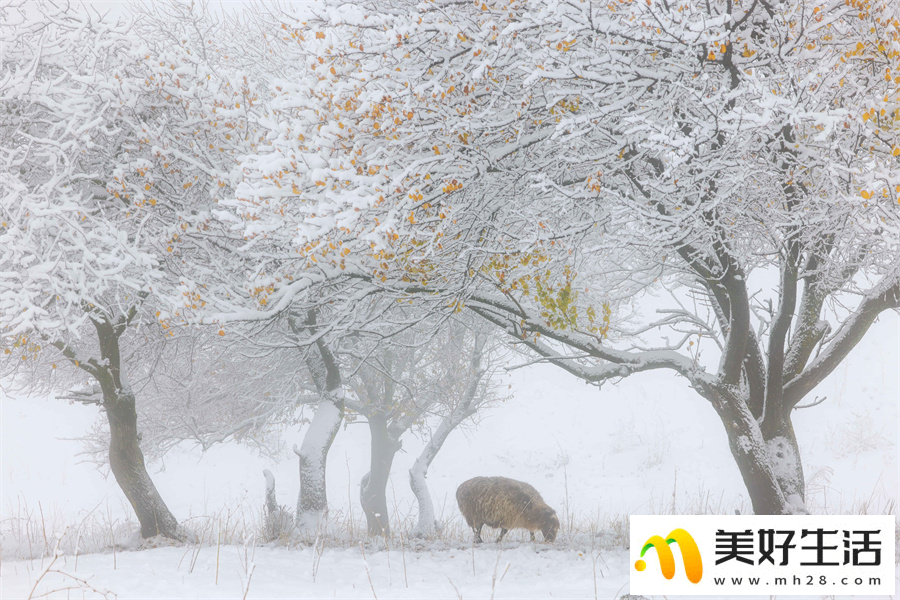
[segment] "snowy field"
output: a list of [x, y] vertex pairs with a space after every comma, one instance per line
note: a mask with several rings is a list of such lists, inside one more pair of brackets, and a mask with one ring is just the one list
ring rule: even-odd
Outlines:
[[[439, 541], [409, 543], [404, 534], [416, 513], [406, 474], [422, 443], [409, 436], [395, 461], [388, 496], [397, 535], [387, 551], [383, 541], [358, 545], [365, 522], [358, 507], [359, 479], [367, 471], [369, 432], [362, 421], [341, 430], [329, 455], [329, 495], [336, 538], [314, 547], [257, 546], [236, 531], [254, 532], [263, 505], [263, 468], [275, 471], [279, 502], [293, 507], [297, 491], [296, 457], [287, 449], [278, 463], [237, 445], [221, 446], [205, 454], [182, 447], [149, 466], [157, 486], [179, 520], [200, 533], [198, 544], [131, 551], [137, 524], [108, 471], [80, 461], [78, 440], [99, 416], [95, 409], [56, 400], [2, 396], [2, 561], [1, 598], [56, 597], [180, 598], [460, 598], [615, 598], [628, 592], [627, 521], [628, 514], [749, 511], [749, 503], [716, 414], [680, 380], [666, 373], [642, 374], [598, 392], [550, 366], [534, 366], [508, 374], [511, 398], [465, 430], [454, 432], [429, 470], [429, 482], [444, 531]], [[886, 314], [854, 352], [812, 396], [828, 396], [823, 404], [797, 413], [794, 420], [804, 460], [810, 509], [820, 513], [897, 513], [898, 500], [898, 428], [900, 424], [900, 318]], [[529, 543], [520, 531], [501, 546], [490, 542], [473, 551], [454, 500], [456, 485], [474, 475], [504, 475], [531, 482], [559, 513], [563, 528], [555, 546]], [[41, 550], [60, 536], [68, 553], [52, 564]], [[285, 448], [302, 439], [302, 429], [287, 436]], [[215, 532], [223, 532], [228, 541], [217, 549]]]

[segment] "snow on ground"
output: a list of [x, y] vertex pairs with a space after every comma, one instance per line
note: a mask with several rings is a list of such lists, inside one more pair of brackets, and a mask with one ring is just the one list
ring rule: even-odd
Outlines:
[[[358, 548], [326, 550], [320, 557], [310, 548], [292, 550], [264, 547], [246, 550], [242, 547], [221, 547], [217, 572], [217, 547], [204, 547], [195, 555], [192, 548], [172, 548], [80, 556], [76, 570], [72, 556], [52, 567], [82, 577], [89, 573], [92, 590], [85, 590], [85, 597], [102, 597], [99, 592], [117, 591], [119, 598], [149, 599], [182, 598], [241, 598], [246, 591], [248, 598], [449, 598], [616, 598], [627, 592], [627, 558], [625, 550], [590, 554], [589, 549], [558, 551], [525, 543], [501, 548], [492, 543], [478, 549], [428, 549], [417, 552], [383, 551], [362, 553]], [[32, 585], [24, 585], [42, 572], [41, 560], [3, 564], [2, 598], [25, 598]], [[58, 589], [76, 584], [75, 580], [51, 573], [37, 589]], [[54, 597], [81, 597], [81, 588]], [[771, 600], [771, 596], [741, 596], [745, 598]], [[790, 596], [799, 599], [821, 598], [817, 596]], [[867, 596], [872, 599], [889, 597]]]
[[[378, 597], [459, 597], [496, 597], [594, 597], [589, 530], [612, 532], [630, 514], [748, 511], [749, 504], [715, 412], [681, 380], [668, 373], [645, 373], [598, 391], [549, 366], [532, 366], [509, 374], [511, 399], [486, 413], [477, 425], [453, 433], [431, 467], [428, 478], [439, 518], [462, 531], [454, 494], [459, 483], [474, 475], [505, 475], [531, 482], [558, 512], [564, 527], [559, 550], [515, 541], [499, 557], [496, 544], [477, 549], [474, 560], [463, 539], [405, 553], [409, 588], [404, 585], [401, 552], [366, 550], [372, 581], [370, 586], [360, 549], [325, 548], [312, 583], [313, 550], [257, 547], [249, 597], [369, 597], [373, 586]], [[794, 415], [808, 482], [810, 508], [817, 513], [896, 512], [898, 503], [898, 442], [900, 431], [900, 317], [892, 313], [882, 318], [849, 358], [812, 396], [827, 396], [825, 403]], [[2, 396], [0, 456], [0, 528], [3, 558], [0, 598], [26, 597], [41, 569], [41, 560], [15, 560], [28, 554], [22, 539], [9, 536], [11, 524], [30, 516], [33, 536], [54, 535], [88, 521], [109, 526], [130, 517], [130, 508], [105, 470], [79, 462], [80, 442], [71, 440], [88, 431], [99, 414], [91, 408], [55, 400]], [[293, 508], [297, 492], [297, 458], [288, 450], [277, 464], [232, 443], [206, 453], [183, 447], [150, 466], [154, 480], [176, 516], [190, 526], [200, 514], [251, 522], [264, 501], [264, 467], [275, 472], [279, 502]], [[241, 545], [221, 548], [218, 585], [214, 585], [215, 547], [201, 546], [191, 573], [195, 549], [181, 547], [116, 553], [114, 570], [112, 552], [80, 556], [77, 573], [123, 597], [242, 597]], [[369, 439], [364, 422], [344, 427], [329, 454], [328, 491], [333, 513], [346, 515], [351, 506], [359, 526], [359, 480], [367, 469]], [[395, 462], [388, 496], [394, 522], [415, 516], [406, 474], [423, 444], [409, 436]], [[597, 561], [598, 598], [627, 592], [628, 565], [625, 551], [607, 542]], [[492, 588], [493, 572], [509, 563], [509, 571]], [[302, 440], [303, 430], [287, 435], [286, 448]], [[62, 570], [73, 570], [72, 557]], [[566, 528], [580, 533], [565, 537]]]

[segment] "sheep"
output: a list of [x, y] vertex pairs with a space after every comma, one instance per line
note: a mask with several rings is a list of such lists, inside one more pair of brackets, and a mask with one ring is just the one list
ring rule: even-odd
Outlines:
[[559, 521], [555, 511], [546, 504], [536, 489], [527, 483], [503, 477], [475, 477], [464, 482], [459, 486], [456, 496], [460, 510], [475, 535], [475, 543], [482, 543], [481, 530], [484, 525], [501, 529], [498, 544], [510, 529], [523, 528], [529, 530], [532, 542], [535, 538], [535, 531], [540, 529], [546, 542], [553, 542], [559, 529]]

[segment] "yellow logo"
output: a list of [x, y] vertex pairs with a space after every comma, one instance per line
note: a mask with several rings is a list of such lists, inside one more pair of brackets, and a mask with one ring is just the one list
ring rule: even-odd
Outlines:
[[[702, 579], [702, 562], [698, 546], [690, 534], [683, 529], [679, 528], [671, 531], [665, 539], [657, 535], [650, 537], [642, 548], [641, 557], [652, 547], [656, 549], [659, 558], [661, 570], [664, 577], [671, 580], [675, 574], [675, 562], [673, 553], [669, 545], [674, 542], [678, 544], [682, 555], [688, 580], [696, 584]], [[639, 559], [635, 563], [636, 571], [644, 571], [647, 565], [644, 560]]]

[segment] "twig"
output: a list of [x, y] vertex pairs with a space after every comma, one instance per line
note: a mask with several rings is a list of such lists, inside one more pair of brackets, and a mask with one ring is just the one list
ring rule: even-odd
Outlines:
[[352, 495], [351, 490], [351, 481], [352, 479], [350, 473], [349, 456], [345, 453], [346, 464], [348, 476], [348, 507], [350, 507], [348, 511], [349, 518], [350, 524], [350, 539], [352, 540], [354, 537], [354, 532], [353, 503]]
[[[39, 507], [39, 511], [41, 516], [42, 532], [45, 544], [45, 549], [49, 549], [49, 543], [47, 539], [45, 521], [42, 508], [40, 500], [38, 503]], [[57, 545], [58, 548], [58, 542]]]
[[672, 493], [671, 514], [676, 514], [676, 508], [677, 486], [677, 466], [674, 472], [673, 489]]
[[215, 585], [218, 585], [218, 580], [220, 564], [220, 559], [221, 537], [222, 534], [221, 529], [221, 521], [217, 517], [217, 545], [216, 560], [216, 564]]
[[202, 537], [198, 537], [198, 543], [191, 562], [189, 570], [189, 574], [192, 574], [199, 556], [200, 551], [202, 547]]
[[408, 588], [407, 570], [405, 556], [405, 547], [402, 529], [399, 530], [401, 550], [404, 578], [405, 587]]
[[245, 588], [243, 593], [242, 600], [246, 600], [249, 591], [251, 579], [256, 566], [254, 562], [250, 567]]
[[796, 410], [813, 407], [824, 402], [827, 398], [827, 396], [820, 397], [822, 398], [817, 397], [811, 402], [806, 404], [798, 405], [800, 404], [794, 406], [793, 409]]
[[255, 537], [252, 540], [252, 552], [248, 553], [248, 549], [250, 546], [251, 538], [246, 537], [243, 546], [243, 556], [238, 552], [240, 563], [247, 577], [246, 582], [243, 586], [243, 600], [245, 600], [249, 592], [250, 585], [254, 571], [256, 566], [254, 561], [255, 557], [256, 542]]
[[[94, 587], [85, 579], [54, 568], [53, 567], [62, 554], [59, 550], [59, 546], [68, 529], [68, 527], [57, 540], [53, 550], [53, 558], [43, 570], [36, 580], [28, 596], [28, 600], [50, 596], [59, 592], [79, 589], [84, 590], [88, 590], [105, 598], [116, 597], [114, 593]], [[37, 588], [43, 579], [50, 573], [54, 573], [71, 580], [75, 582], [75, 585], [67, 585], [63, 587], [47, 591], [40, 594], [35, 594]]]
[[77, 571], [79, 554], [79, 547], [81, 539], [81, 533], [80, 528], [78, 534], [76, 538], [75, 551], [75, 558], [74, 571]]
[[382, 528], [382, 532], [384, 540], [385, 548], [385, 554], [387, 558], [387, 563], [389, 575], [389, 587], [392, 587], [392, 573], [390, 557], [390, 543], [388, 537], [386, 528]]
[[317, 573], [321, 559], [324, 549], [325, 539], [318, 535], [317, 536], [313, 546], [314, 552], [313, 575], [312, 579], [314, 584], [316, 579]]
[[[34, 593], [41, 580], [49, 573], [52, 567], [55, 563], [59, 556], [54, 550], [54, 555], [52, 559], [37, 578], [35, 582], [33, 587], [28, 596], [28, 600], [34, 597]], [[58, 549], [58, 542], [57, 544], [57, 551]]]
[[183, 560], [191, 550], [191, 547], [187, 547], [178, 563], [178, 568], [180, 569], [183, 562]]
[[365, 567], [367, 575], [373, 595], [373, 597], [377, 600], [377, 594], [376, 594], [372, 580], [370, 571], [366, 557], [363, 543], [361, 541], [359, 544], [361, 549]]
[[[495, 589], [497, 581], [497, 574], [499, 567], [500, 559], [502, 555], [502, 546], [498, 552], [498, 553], [494, 571], [492, 577], [491, 600], [493, 600], [495, 595]], [[508, 570], [510, 563], [508, 563], [506, 569]], [[505, 575], [506, 570], [503, 574]]]
[[594, 599], [598, 600], [598, 595], [596, 575], [596, 558], [594, 555], [594, 549], [596, 537], [594, 524], [592, 521], [590, 530], [591, 542], [591, 550], [590, 550], [592, 561], [593, 584], [594, 590]]
[[453, 588], [459, 600], [463, 599], [462, 595], [457, 587], [453, 582], [448, 575], [445, 574], [445, 576], [448, 580], [448, 581]]

